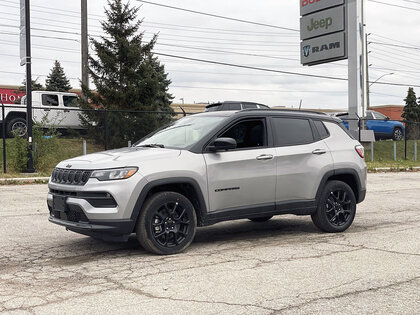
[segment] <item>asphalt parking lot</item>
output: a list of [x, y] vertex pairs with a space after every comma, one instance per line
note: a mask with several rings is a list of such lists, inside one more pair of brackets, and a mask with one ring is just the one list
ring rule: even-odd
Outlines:
[[69, 232], [47, 221], [46, 197], [47, 185], [0, 186], [0, 312], [16, 313], [81, 314], [133, 313], [144, 314], [228, 314], [365, 313], [417, 313], [420, 305], [420, 172], [412, 173], [391, 173], [369, 174], [367, 199], [359, 206], [353, 226], [343, 234], [323, 234], [314, 227], [309, 217], [279, 216], [265, 223], [255, 223], [245, 220], [227, 222], [199, 229], [194, 242], [186, 252], [172, 256], [157, 256], [146, 253], [133, 237], [126, 243], [107, 243]]

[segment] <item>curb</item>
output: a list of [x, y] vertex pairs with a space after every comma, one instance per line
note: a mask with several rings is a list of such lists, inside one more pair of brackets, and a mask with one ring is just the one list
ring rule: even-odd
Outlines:
[[24, 184], [37, 184], [46, 183], [49, 179], [49, 177], [24, 177], [22, 178], [0, 178], [0, 185], [5, 185]]

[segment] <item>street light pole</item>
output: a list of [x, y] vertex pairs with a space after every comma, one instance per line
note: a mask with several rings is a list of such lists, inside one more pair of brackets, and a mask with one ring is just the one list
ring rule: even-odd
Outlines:
[[31, 68], [31, 50], [30, 27], [30, 0], [25, 0], [25, 20], [26, 44], [25, 42], [26, 50], [26, 95], [27, 117], [27, 133], [29, 145], [28, 144], [27, 159], [27, 173], [34, 173], [34, 169], [32, 151], [32, 144], [33, 140], [32, 129], [32, 91]]

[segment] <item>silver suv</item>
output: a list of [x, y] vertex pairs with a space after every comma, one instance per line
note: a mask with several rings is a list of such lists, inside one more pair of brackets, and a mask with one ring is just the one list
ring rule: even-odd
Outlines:
[[278, 110], [255, 109], [238, 111], [221, 111], [198, 114], [182, 118], [144, 138], [131, 147], [97, 153], [66, 160], [58, 164], [50, 177], [47, 201], [50, 213], [49, 221], [64, 226], [69, 230], [105, 240], [126, 241], [134, 231], [140, 243], [146, 250], [160, 254], [173, 254], [184, 250], [193, 240], [197, 226], [206, 226], [222, 221], [247, 218], [255, 222], [267, 221], [274, 215], [286, 214], [311, 215], [314, 225], [326, 232], [342, 232], [350, 226], [355, 216], [356, 204], [364, 200], [366, 192], [366, 167], [363, 148], [347, 131], [339, 119], [318, 113]]

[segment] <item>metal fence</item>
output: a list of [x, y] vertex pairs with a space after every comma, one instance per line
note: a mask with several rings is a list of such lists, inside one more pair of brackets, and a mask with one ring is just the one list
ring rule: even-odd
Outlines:
[[[38, 107], [34, 106], [32, 110], [41, 114], [34, 116], [39, 120], [42, 113], [47, 117], [58, 118], [58, 121], [44, 121], [39, 124], [46, 123], [55, 129], [66, 131], [60, 136], [65, 137], [76, 136], [80, 141], [80, 150], [79, 154], [85, 154], [90, 151], [86, 139], [91, 140], [102, 145], [104, 150], [117, 147], [128, 146], [138, 140], [147, 133], [152, 131], [174, 119], [191, 114], [184, 111], [175, 112], [118, 110], [67, 108]], [[376, 162], [397, 161], [417, 161], [417, 145], [420, 138], [420, 122], [399, 121], [404, 127], [402, 138], [399, 142], [389, 139], [384, 141], [368, 142], [363, 143], [365, 150], [366, 161]], [[79, 112], [96, 120], [96, 124], [92, 129], [96, 131], [93, 135], [87, 130], [83, 129], [76, 131], [64, 127], [63, 122], [59, 120], [59, 116], [79, 116]], [[6, 163], [7, 158], [6, 149], [6, 138], [8, 130], [7, 124], [11, 121], [5, 116], [6, 110], [11, 111], [16, 109], [27, 110], [21, 106], [15, 105], [6, 105], [2, 104], [2, 133], [3, 173], [7, 172]], [[367, 123], [367, 119], [356, 118], [360, 131]], [[115, 138], [124, 139], [117, 143], [113, 141]], [[25, 112], [21, 111], [20, 117], [26, 117]], [[139, 126], [144, 129], [143, 133], [139, 132]], [[37, 146], [34, 142], [34, 150], [37, 151]], [[97, 144], [94, 149], [99, 149]], [[346, 121], [353, 120], [346, 118]]]
[[[130, 110], [108, 110], [100, 108], [96, 109], [64, 108], [58, 107], [32, 106], [35, 125], [44, 129], [58, 131], [54, 133], [54, 137], [67, 137], [76, 136], [81, 139], [81, 144], [84, 146], [80, 153], [85, 153], [88, 151], [85, 139], [90, 139], [102, 144], [105, 150], [132, 144], [147, 134], [168, 123], [175, 119], [192, 114], [187, 112], [180, 108], [181, 111], [152, 111]], [[14, 111], [13, 118], [19, 118], [23, 121], [26, 120], [26, 108], [18, 105], [7, 105], [2, 102], [1, 107], [2, 154], [3, 172], [7, 173], [7, 145], [6, 138], [11, 137], [10, 132], [10, 127], [11, 120], [7, 114]], [[79, 125], [84, 119], [88, 124], [83, 124], [83, 128], [73, 128], [74, 126]], [[114, 138], [126, 139], [115, 144]], [[36, 151], [37, 146], [34, 141], [32, 150]], [[72, 121], [66, 121], [67, 117], [71, 117]], [[89, 127], [89, 120], [93, 121]], [[81, 119], [79, 114], [82, 114], [83, 119]], [[51, 137], [47, 133], [46, 138]], [[73, 126], [69, 128], [69, 124]]]

